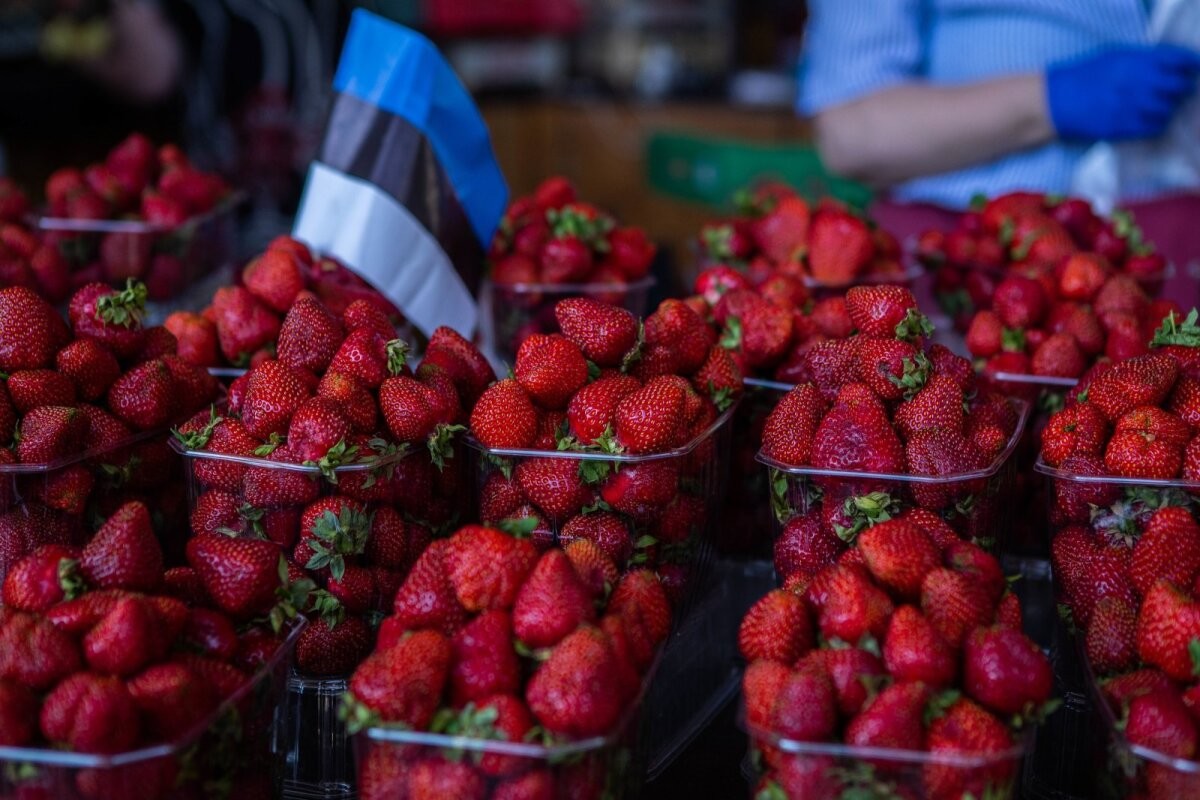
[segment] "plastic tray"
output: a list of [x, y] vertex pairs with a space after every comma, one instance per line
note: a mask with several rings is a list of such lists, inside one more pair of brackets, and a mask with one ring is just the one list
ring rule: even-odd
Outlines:
[[[877, 492], [886, 493], [897, 511], [919, 505], [941, 513], [960, 534], [996, 551], [1003, 550], [1002, 538], [1011, 527], [1011, 517], [1020, 508], [1012, 492], [1016, 464], [1012, 457], [1021, 439], [1030, 411], [1030, 404], [1018, 398], [1009, 398], [1018, 412], [1017, 424], [1005, 448], [987, 468], [953, 475], [933, 476], [890, 473], [872, 473], [788, 466], [759, 452], [758, 459], [768, 470], [771, 508], [778, 535], [790, 520], [798, 516], [821, 513], [831, 497], [841, 504], [851, 498]], [[929, 508], [930, 502], [946, 502], [938, 508]], [[929, 494], [921, 504], [917, 495]]]
[[791, 389], [790, 385], [765, 380], [746, 378], [743, 383], [745, 388], [732, 420], [732, 439], [729, 489], [721, 509], [720, 523], [715, 538], [716, 547], [721, 554], [744, 555], [769, 559], [772, 527], [770, 509], [761, 501], [768, 493], [767, 476], [755, 461], [766, 419], [782, 397]]
[[61, 800], [96, 800], [100, 798], [125, 798], [140, 800], [220, 796], [220, 786], [231, 786], [234, 796], [259, 796], [255, 792], [276, 793], [280, 773], [270, 736], [296, 643], [305, 624], [302, 619], [294, 620], [276, 653], [235, 694], [227, 698], [204, 722], [176, 741], [113, 755], [94, 755], [47, 749], [0, 747], [0, 796]]
[[[129, 250], [136, 246], [147, 252], [145, 268], [133, 264], [118, 275], [101, 273], [98, 279], [123, 284], [126, 277], [136, 277], [146, 282], [150, 301], [169, 301], [185, 293], [188, 287], [222, 267], [230, 266], [235, 258], [236, 240], [235, 211], [245, 197], [240, 193], [233, 193], [210, 211], [193, 217], [174, 227], [137, 220], [85, 220], [44, 216], [34, 217], [30, 222], [42, 234], [56, 238], [60, 249], [76, 271], [99, 262], [104, 240], [109, 237], [118, 236], [130, 239]], [[171, 268], [155, 270], [152, 265], [152, 257], [161, 254], [173, 256], [180, 262]], [[145, 269], [141, 274], [130, 274], [127, 270]]]
[[[186, 511], [186, 500], [182, 492], [178, 460], [169, 451], [167, 430], [151, 430], [134, 434], [108, 447], [94, 448], [69, 457], [46, 463], [17, 463], [0, 465], [0, 532], [0, 542], [0, 583], [12, 565], [22, 556], [42, 544], [53, 543], [84, 544], [93, 531], [93, 519], [103, 519], [126, 499], [153, 499], [148, 504], [158, 519], [156, 529], [163, 532], [177, 531]], [[91, 482], [83, 497], [74, 490], [68, 495], [57, 494], [60, 483]], [[8, 531], [25, 533], [24, 541], [7, 541]], [[182, 546], [182, 542], [163, 541], [164, 550], [172, 554], [172, 546]]]
[[344, 722], [339, 719], [339, 711], [348, 683], [347, 678], [308, 678], [293, 670], [288, 678], [280, 723], [277, 729], [283, 761], [282, 793], [285, 800], [352, 800], [356, 795], [356, 779], [351, 738], [347, 735]]
[[756, 780], [755, 791], [768, 788], [779, 793], [755, 795], [792, 800], [842, 800], [846, 798], [905, 798], [909, 800], [961, 796], [957, 793], [939, 793], [931, 791], [927, 781], [930, 776], [947, 784], [964, 786], [972, 794], [963, 796], [1000, 800], [1014, 796], [1020, 773], [1021, 762], [1030, 745], [1027, 737], [1018, 739], [1010, 750], [988, 756], [965, 756], [886, 748], [858, 747], [843, 744], [803, 742], [785, 739], [750, 726], [743, 715], [742, 724], [750, 737], [749, 771]]
[[505, 363], [513, 364], [519, 344], [531, 334], [558, 332], [558, 326], [553, 310], [558, 301], [574, 297], [588, 297], [622, 307], [641, 319], [647, 310], [650, 292], [655, 283], [654, 276], [648, 276], [637, 281], [617, 284], [527, 284], [499, 285], [487, 280], [482, 281], [480, 298], [483, 309], [483, 326], [487, 340], [497, 356]]

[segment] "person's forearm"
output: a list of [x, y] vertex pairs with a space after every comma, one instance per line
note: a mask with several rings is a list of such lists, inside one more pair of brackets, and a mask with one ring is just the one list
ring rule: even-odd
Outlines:
[[1050, 141], [1055, 135], [1045, 101], [1044, 78], [1038, 73], [957, 86], [905, 85], [886, 89], [845, 105], [825, 110], [814, 118], [818, 147], [828, 169], [877, 186], [887, 186], [916, 177], [955, 170]]

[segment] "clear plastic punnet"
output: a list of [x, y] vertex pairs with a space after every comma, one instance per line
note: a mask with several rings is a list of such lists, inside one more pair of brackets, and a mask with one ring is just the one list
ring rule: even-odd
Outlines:
[[275, 653], [236, 693], [226, 698], [207, 718], [174, 741], [108, 756], [49, 749], [0, 747], [0, 797], [58, 800], [97, 800], [104, 798], [135, 800], [164, 800], [189, 797], [268, 796], [277, 795], [280, 777], [279, 757], [272, 740], [272, 727], [276, 724], [286, 680], [298, 638], [306, 623], [300, 618], [289, 624]]
[[769, 501], [778, 536], [785, 536], [789, 527], [812, 515], [833, 522], [845, 532], [838, 536], [849, 543], [858, 531], [875, 521], [885, 519], [910, 508], [922, 508], [941, 516], [963, 537], [995, 551], [1003, 550], [1006, 543], [1004, 538], [1014, 516], [1022, 512], [1013, 490], [1016, 465], [1012, 457], [1021, 439], [1030, 411], [1029, 404], [1017, 398], [1009, 398], [1018, 413], [1017, 423], [1003, 451], [985, 468], [968, 472], [936, 476], [893, 473], [872, 473], [789, 466], [759, 452], [758, 459], [767, 469], [770, 490]]
[[[96, 519], [102, 520], [127, 500], [151, 498], [150, 506], [158, 518], [157, 529], [169, 535], [181, 529], [187, 509], [178, 463], [167, 442], [167, 430], [151, 430], [131, 435], [110, 446], [94, 448], [53, 462], [0, 464], [0, 582], [17, 560], [40, 545], [56, 543], [83, 546], [94, 531]], [[183, 534], [176, 539], [160, 541], [167, 555], [182, 553]]]
[[519, 344], [531, 335], [559, 332], [554, 312], [555, 306], [560, 300], [577, 297], [586, 297], [624, 308], [639, 318], [644, 316], [648, 307], [650, 292], [656, 281], [651, 275], [636, 281], [621, 283], [548, 284], [541, 283], [502, 285], [485, 280], [480, 292], [485, 338], [490, 344], [496, 356], [504, 363], [513, 364]]
[[244, 195], [235, 193], [204, 214], [196, 215], [173, 227], [137, 220], [92, 220], [39, 216], [31, 220], [35, 228], [57, 245], [75, 272], [99, 264], [104, 266], [97, 279], [123, 284], [126, 278], [137, 278], [146, 283], [151, 307], [156, 302], [169, 303], [184, 295], [190, 287], [226, 267], [231, 267], [236, 258], [236, 225], [235, 212]]
[[293, 670], [288, 678], [281, 720], [277, 732], [283, 757], [282, 793], [285, 800], [352, 800], [356, 795], [356, 779], [353, 755], [353, 744], [338, 713], [349, 681], [345, 678], [327, 677], [321, 678], [304, 676]]
[[743, 719], [750, 741], [749, 771], [753, 780], [750, 797], [778, 800], [844, 800], [848, 798], [905, 798], [909, 800], [934, 800], [938, 798], [994, 798], [998, 800], [1014, 797], [1023, 758], [1029, 746], [1028, 738], [1017, 738], [1010, 749], [987, 755], [934, 754], [928, 751], [856, 746], [791, 740], [751, 726]]

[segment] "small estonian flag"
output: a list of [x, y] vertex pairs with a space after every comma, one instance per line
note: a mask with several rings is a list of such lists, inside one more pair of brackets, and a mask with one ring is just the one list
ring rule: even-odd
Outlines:
[[393, 302], [427, 336], [439, 325], [447, 325], [470, 337], [479, 319], [475, 298], [487, 248], [507, 205], [508, 190], [491, 148], [488, 131], [473, 100], [434, 45], [421, 34], [360, 9], [354, 11], [333, 85], [336, 94], [321, 150], [311, 166], [293, 233], [316, 250], [340, 259]]

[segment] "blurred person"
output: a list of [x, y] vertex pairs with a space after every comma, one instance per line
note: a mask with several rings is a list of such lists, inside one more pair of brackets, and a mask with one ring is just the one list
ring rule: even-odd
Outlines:
[[[1079, 162], [1093, 143], [1151, 140], [1163, 135], [1181, 105], [1195, 93], [1200, 54], [1180, 46], [1148, 43], [1147, 28], [1155, 0], [810, 0], [798, 109], [812, 118], [818, 148], [829, 169], [887, 191], [875, 211], [878, 220], [902, 238], [928, 228], [948, 228], [976, 194], [994, 195], [1016, 190], [1068, 193]], [[1152, 242], [1171, 260], [1200, 255], [1200, 232], [1179, 222], [1200, 213], [1200, 197], [1190, 194], [1162, 197], [1160, 186], [1142, 185], [1122, 199]]]

